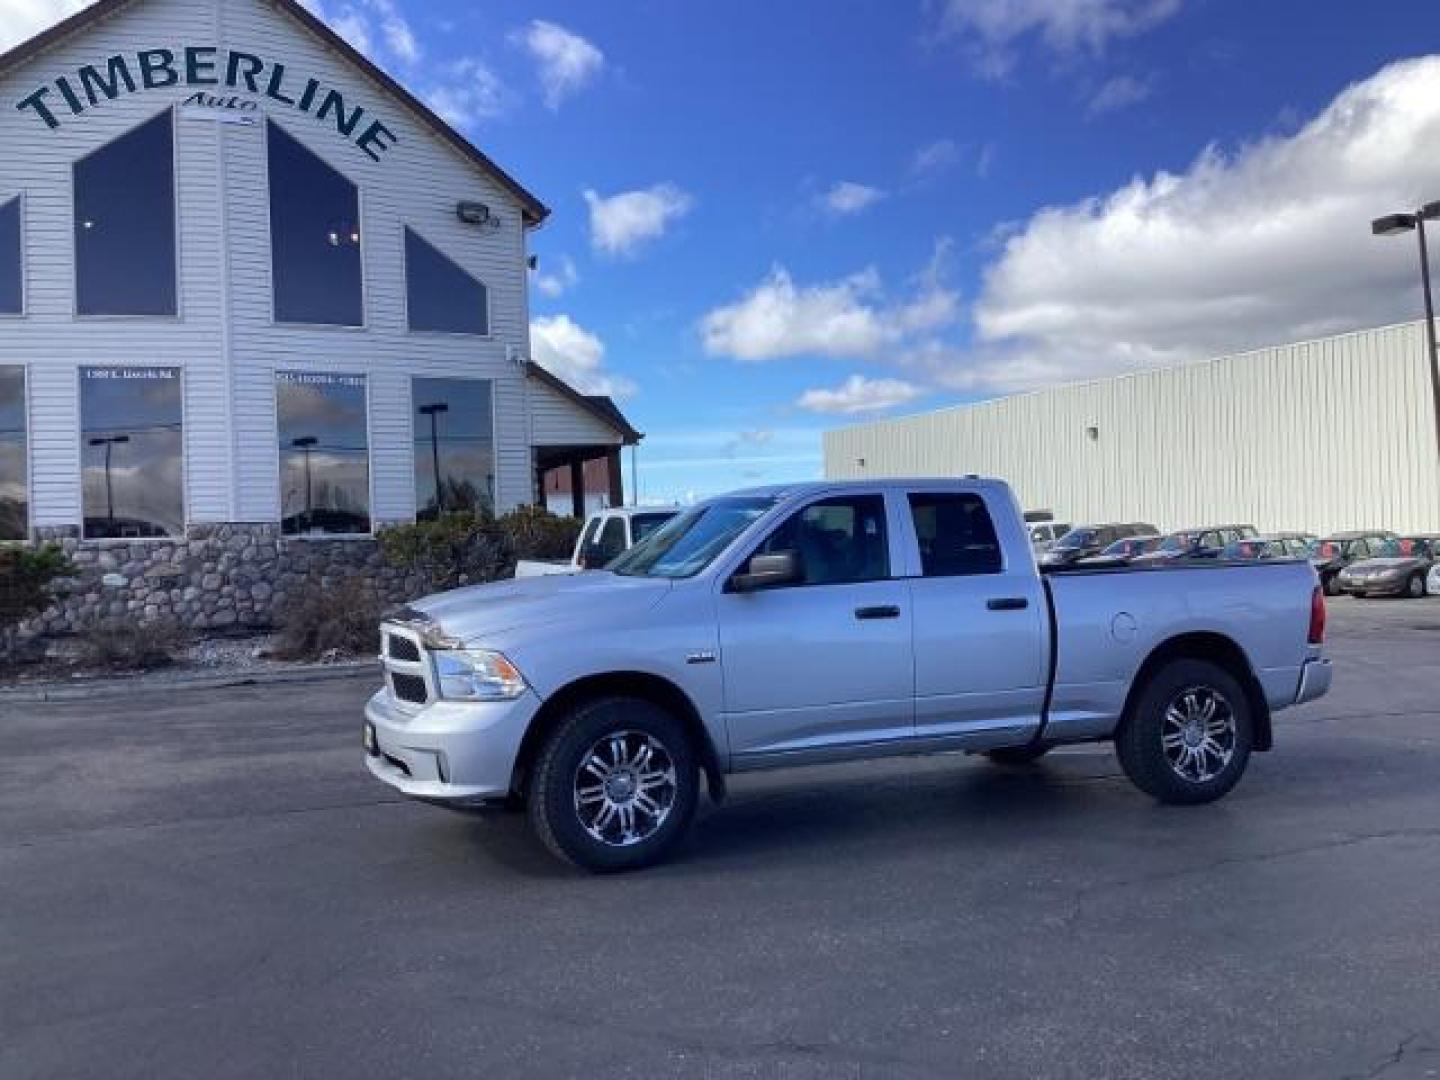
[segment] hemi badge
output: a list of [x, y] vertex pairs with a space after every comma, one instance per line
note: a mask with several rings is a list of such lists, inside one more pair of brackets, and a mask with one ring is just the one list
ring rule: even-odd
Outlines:
[[716, 655], [713, 651], [698, 651], [687, 654], [686, 659], [686, 664], [694, 664], [713, 663], [717, 660]]

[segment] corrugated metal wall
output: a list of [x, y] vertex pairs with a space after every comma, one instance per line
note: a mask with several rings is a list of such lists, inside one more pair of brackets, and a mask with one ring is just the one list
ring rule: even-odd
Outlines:
[[824, 443], [826, 477], [984, 474], [1008, 479], [1027, 508], [1045, 508], [1070, 521], [1146, 520], [1164, 528], [1209, 522], [1250, 521], [1262, 529], [1330, 530], [1373, 527], [1440, 532], [1440, 474], [1422, 323], [1417, 322], [1258, 351], [1195, 364], [1013, 396], [995, 401], [827, 432]]

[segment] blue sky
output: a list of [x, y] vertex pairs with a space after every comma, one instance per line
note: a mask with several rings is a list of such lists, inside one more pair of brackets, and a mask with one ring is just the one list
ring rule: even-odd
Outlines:
[[[751, 483], [819, 475], [821, 431], [842, 424], [1415, 316], [1413, 251], [1368, 237], [1369, 217], [1440, 196], [1440, 57], [1440, 20], [1423, 0], [1360, 5], [1348, 0], [737, 0], [708, 4], [667, 0], [309, 0], [310, 6], [423, 96], [554, 209], [534, 238], [533, 355], [585, 389], [613, 392], [646, 439], [639, 454], [643, 498], [684, 498]], [[22, 12], [71, 9], [78, 0], [13, 0]]]

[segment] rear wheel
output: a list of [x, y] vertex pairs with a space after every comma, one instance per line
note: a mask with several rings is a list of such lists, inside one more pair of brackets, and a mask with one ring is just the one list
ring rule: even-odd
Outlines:
[[1337, 574], [1332, 573], [1324, 577], [1322, 583], [1324, 591], [1327, 596], [1338, 596], [1342, 592]]
[[1011, 747], [998, 748], [986, 751], [986, 756], [994, 763], [1004, 765], [1023, 765], [1032, 763], [1048, 753], [1052, 747], [1047, 744], [1042, 743]]
[[1125, 773], [1138, 788], [1160, 801], [1175, 804], [1195, 804], [1213, 801], [1228, 793], [1239, 780], [1246, 767], [1253, 742], [1253, 716], [1240, 683], [1225, 668], [1206, 660], [1182, 659], [1169, 662], [1152, 675], [1123, 721], [1116, 738], [1117, 753]]
[[535, 832], [554, 854], [583, 868], [600, 872], [636, 869], [662, 860], [683, 837], [693, 816], [698, 796], [698, 764], [692, 741], [682, 722], [662, 707], [640, 698], [610, 697], [581, 704], [571, 711], [547, 738], [537, 758], [528, 799], [528, 813]]
[[1415, 599], [1423, 598], [1426, 594], [1426, 586], [1424, 576], [1419, 573], [1415, 573], [1407, 582], [1406, 594], [1408, 598]]

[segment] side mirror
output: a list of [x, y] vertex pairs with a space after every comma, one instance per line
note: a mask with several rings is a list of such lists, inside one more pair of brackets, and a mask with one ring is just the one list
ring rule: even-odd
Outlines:
[[793, 551], [783, 551], [771, 554], [758, 554], [751, 557], [744, 573], [736, 574], [731, 580], [732, 588], [738, 592], [747, 592], [796, 583], [804, 579], [799, 555]]

